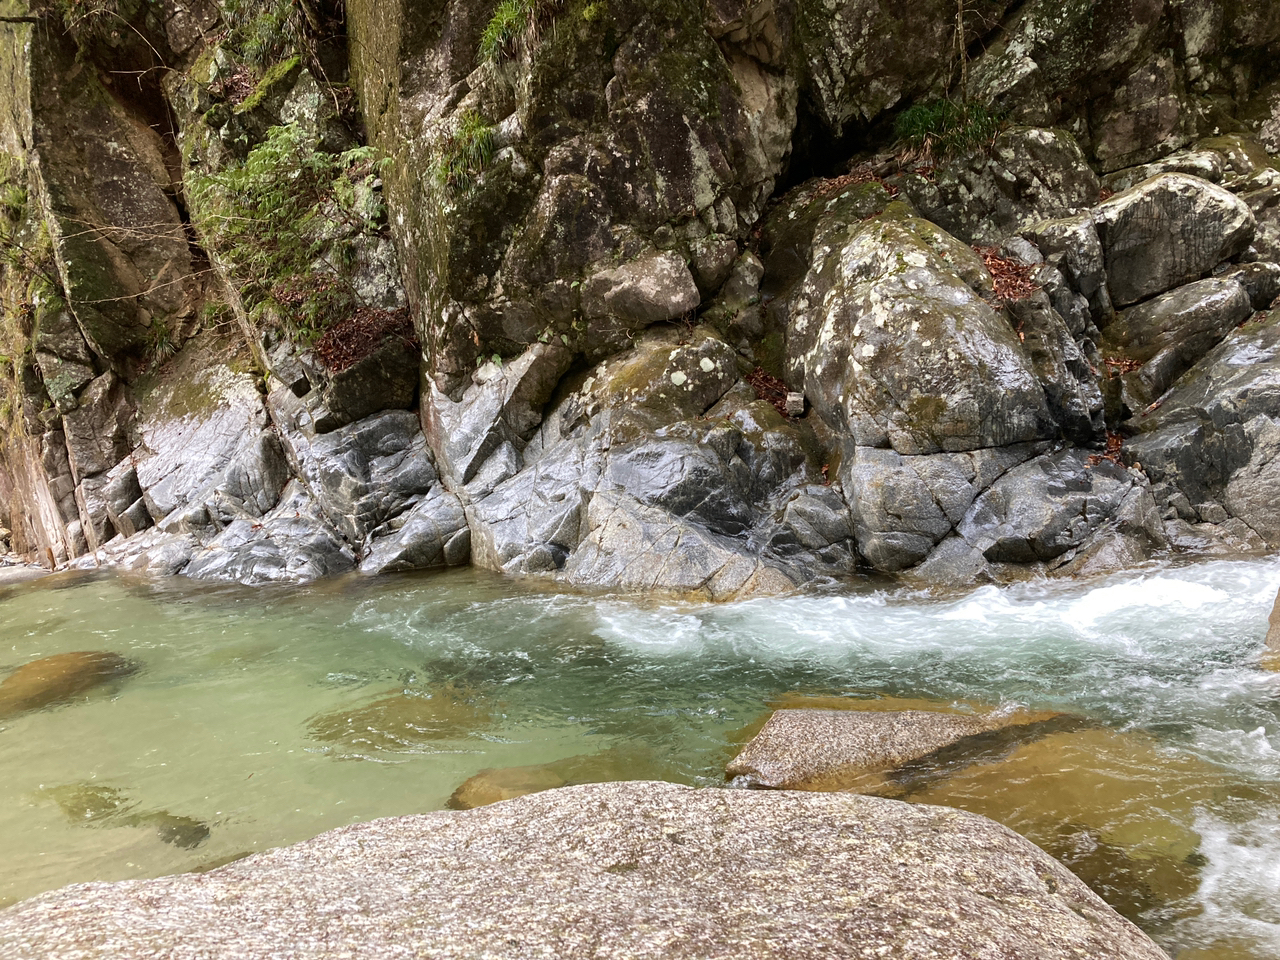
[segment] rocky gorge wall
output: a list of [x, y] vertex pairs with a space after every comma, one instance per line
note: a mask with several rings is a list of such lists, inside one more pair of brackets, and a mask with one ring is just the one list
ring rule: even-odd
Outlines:
[[880, 570], [944, 582], [1116, 569], [1166, 554], [1280, 549], [1280, 515], [1270, 494], [1280, 477], [1280, 169], [1280, 9], [1262, 0], [977, 3], [858, 0], [605, 0], [322, 3], [10, 0], [0, 6], [0, 132], [3, 227], [0, 506], [14, 551], [42, 561], [254, 582], [468, 564], [584, 585], [726, 598]]

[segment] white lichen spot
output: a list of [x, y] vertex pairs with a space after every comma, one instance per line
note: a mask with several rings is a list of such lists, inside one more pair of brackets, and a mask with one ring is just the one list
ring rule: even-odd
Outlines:
[[910, 328], [912, 332], [918, 332], [920, 325], [919, 320], [913, 320], [911, 323]]
[[928, 339], [922, 341], [921, 345], [926, 348], [931, 347], [932, 345], [932, 341]]
[[855, 337], [861, 335], [861, 326], [860, 321], [855, 324], [852, 332]]
[[862, 347], [862, 356], [866, 358], [870, 358], [874, 356], [875, 352], [875, 347], [872, 345], [866, 345]]
[[712, 372], [715, 368], [715, 363], [709, 358], [701, 358], [701, 360], [699, 365], [704, 372]]
[[674, 385], [679, 386], [685, 384], [688, 378], [682, 371], [677, 371], [672, 373], [670, 379]]

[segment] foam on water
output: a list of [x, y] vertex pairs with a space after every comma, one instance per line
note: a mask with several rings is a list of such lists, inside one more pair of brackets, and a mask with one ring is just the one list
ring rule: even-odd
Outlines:
[[1179, 935], [1187, 941], [1208, 946], [1218, 941], [1252, 941], [1253, 952], [1260, 957], [1280, 957], [1280, 815], [1273, 813], [1239, 823], [1233, 823], [1208, 814], [1199, 817], [1195, 827], [1201, 838], [1200, 851], [1207, 861], [1201, 873], [1202, 881], [1194, 899], [1201, 912], [1184, 923]]
[[[883, 585], [718, 605], [565, 594], [468, 570], [432, 576], [339, 581], [291, 590], [212, 588], [179, 581], [148, 587], [105, 579], [39, 586], [0, 593], [0, 669], [68, 650], [112, 649], [146, 665], [111, 699], [27, 714], [0, 727], [0, 899], [76, 880], [136, 876], [191, 868], [210, 859], [299, 839], [348, 821], [440, 807], [460, 782], [480, 770], [619, 750], [649, 757], [658, 776], [708, 785], [721, 783], [730, 743], [779, 695], [895, 696], [1060, 709], [1159, 745], [1115, 762], [1098, 789], [1123, 791], [1126, 777], [1156, 782], [1169, 770], [1206, 800], [1196, 828], [1207, 863], [1196, 902], [1204, 909], [1167, 932], [1155, 918], [1149, 926], [1170, 947], [1212, 943], [1220, 928], [1246, 924], [1269, 958], [1280, 956], [1275, 917], [1256, 901], [1280, 887], [1280, 783], [1280, 676], [1257, 669], [1256, 660], [1280, 577], [1280, 561], [1251, 559], [1152, 569], [1085, 582], [1043, 580], [935, 594], [913, 587]], [[119, 787], [146, 809], [165, 809], [208, 822], [212, 837], [195, 853], [172, 849], [138, 830], [85, 830], [32, 798], [42, 785], [83, 782]], [[444, 690], [462, 705], [457, 735], [388, 747], [316, 739], [313, 718], [367, 709], [372, 702]], [[1227, 781], [1255, 799], [1241, 814]], [[1195, 806], [1182, 806], [1177, 825], [1190, 829]], [[1122, 740], [1097, 740], [1112, 752]]]

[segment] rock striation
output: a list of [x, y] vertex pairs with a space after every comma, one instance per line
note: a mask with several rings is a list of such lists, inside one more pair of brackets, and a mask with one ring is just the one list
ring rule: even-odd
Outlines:
[[[1276, 519], [1263, 494], [1277, 462], [1267, 384], [1277, 365], [1266, 335], [1280, 291], [1280, 170], [1275, 163], [1280, 18], [1265, 0], [1184, 9], [1172, 0], [1115, 0], [1099, 5], [987, 0], [960, 11], [937, 0], [781, 0], [492, 2], [308, 4], [266, 16], [256, 0], [133, 5], [109, 31], [95, 17], [64, 19], [53, 0], [14, 0], [0, 40], [0, 232], [13, 256], [0, 265], [0, 522], [14, 551], [52, 568], [70, 564], [258, 583], [469, 564], [586, 587], [723, 599], [780, 592], [872, 571], [946, 582], [1103, 572], [1165, 554], [1275, 549]], [[937, 123], [917, 143], [907, 120]]]
[[203, 874], [64, 888], [0, 911], [0, 951], [20, 955], [59, 958], [232, 955], [244, 957], [394, 956], [430, 944], [434, 956], [559, 957], [748, 958], [772, 956], [782, 947], [795, 957], [865, 957], [888, 953], [909, 960], [1018, 956], [1165, 960], [1163, 951], [1038, 848], [990, 820], [958, 811], [860, 796], [693, 789], [663, 783], [634, 782], [563, 788], [461, 813], [445, 812], [355, 825]]

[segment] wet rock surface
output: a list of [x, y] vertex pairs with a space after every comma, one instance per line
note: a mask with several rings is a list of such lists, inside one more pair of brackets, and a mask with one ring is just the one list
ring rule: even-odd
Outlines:
[[761, 957], [787, 941], [798, 957], [859, 957], [880, 949], [913, 960], [1006, 953], [1041, 957], [1164, 958], [1164, 953], [1056, 862], [1013, 833], [989, 820], [957, 811], [860, 796], [709, 790], [640, 782], [563, 788], [463, 813], [440, 813], [354, 825], [201, 875], [75, 886], [38, 897], [0, 912], [0, 942], [38, 955], [57, 956], [68, 924], [76, 927], [78, 956], [127, 958], [161, 950], [177, 959], [214, 950], [245, 956], [332, 956], [336, 950], [374, 956], [429, 942], [440, 956], [518, 957], [549, 950], [566, 957]]
[[1186, 373], [1159, 409], [1135, 417], [1134, 426], [1141, 432], [1126, 444], [1127, 456], [1142, 464], [1167, 523], [1179, 530], [1181, 524], [1210, 524], [1240, 540], [1255, 537], [1255, 546], [1280, 544], [1280, 517], [1267, 491], [1278, 467], [1275, 423], [1280, 414], [1280, 315], [1273, 311], [1260, 320], [1242, 325]]
[[890, 774], [912, 763], [923, 762], [949, 748], [960, 748], [980, 735], [1003, 730], [1031, 739], [1048, 731], [1048, 723], [1057, 718], [1050, 714], [1032, 715], [1025, 711], [988, 711], [979, 715], [933, 710], [863, 711], [852, 701], [843, 709], [783, 709], [776, 711], [726, 769], [726, 777], [744, 786], [790, 790], [881, 792], [891, 784]]

